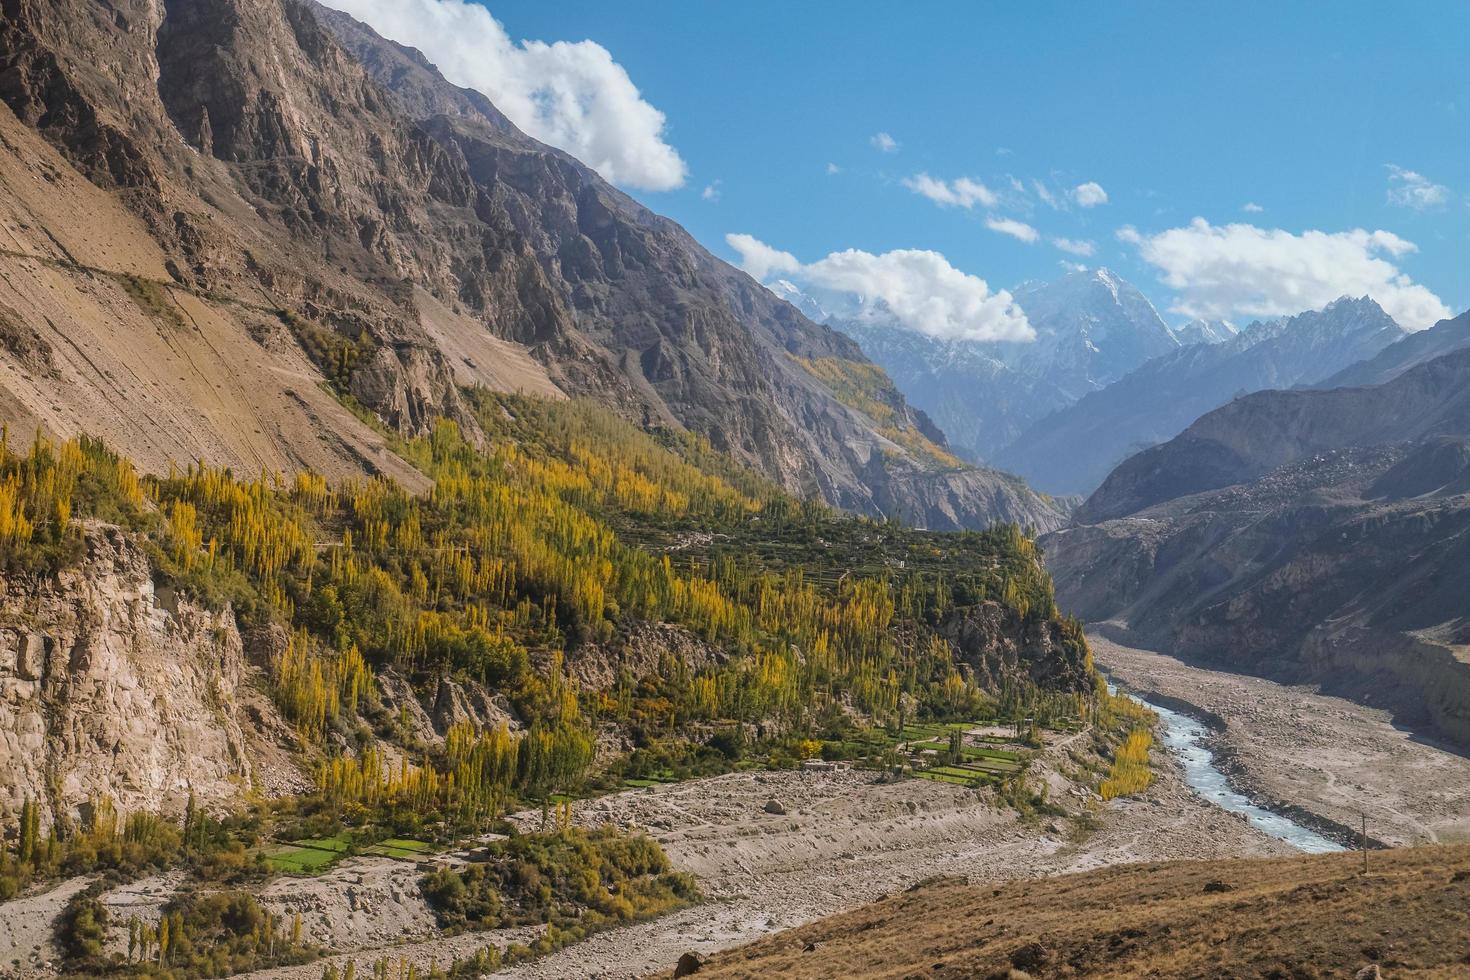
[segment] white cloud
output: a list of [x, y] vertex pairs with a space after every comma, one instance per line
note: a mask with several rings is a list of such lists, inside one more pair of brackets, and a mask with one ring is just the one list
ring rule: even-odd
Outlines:
[[1414, 331], [1451, 315], [1449, 309], [1428, 288], [1414, 282], [1391, 261], [1417, 250], [1415, 245], [1389, 232], [1358, 229], [1335, 233], [1311, 230], [1298, 234], [1246, 224], [1215, 226], [1198, 217], [1190, 225], [1144, 236], [1128, 225], [1117, 232], [1119, 240], [1136, 246], [1141, 257], [1160, 271], [1162, 281], [1179, 294], [1171, 311], [1193, 318], [1264, 317], [1287, 315], [1322, 307], [1340, 297], [1369, 295], [1403, 326]]
[[[1055, 194], [1044, 184], [1040, 180], [1032, 179], [1032, 186], [1038, 198], [1046, 205], [1054, 210], [1059, 210], [1065, 207], [1065, 202], [1062, 198]], [[1019, 188], [1018, 184], [1014, 185]]]
[[1095, 182], [1089, 181], [1076, 186], [1072, 192], [1072, 197], [1081, 208], [1090, 208], [1108, 203], [1108, 195], [1101, 185]]
[[793, 275], [802, 269], [801, 263], [790, 253], [778, 250], [747, 234], [732, 233], [726, 235], [726, 241], [739, 254], [741, 267], [755, 279], [765, 282], [774, 274]]
[[1087, 272], [1089, 267], [1083, 263], [1066, 260], [1059, 260], [1059, 266], [1068, 272]]
[[878, 255], [855, 249], [836, 252], [805, 266], [793, 256], [745, 234], [729, 234], [725, 239], [740, 255], [743, 269], [763, 282], [775, 275], [790, 277], [812, 293], [824, 308], [845, 316], [883, 321], [896, 320], [901, 326], [928, 335], [948, 339], [1024, 341], [1034, 339], [1035, 333], [1007, 290], [992, 292], [984, 280], [956, 269], [938, 252], [923, 250], [895, 250]]
[[886, 153], [893, 153], [898, 151], [900, 145], [888, 132], [879, 132], [870, 138], [871, 144], [880, 151]]
[[327, 0], [328, 4], [367, 23], [384, 36], [421, 50], [451, 82], [483, 92], [523, 132], [568, 152], [615, 184], [653, 190], [669, 190], [683, 185], [688, 168], [676, 150], [665, 141], [665, 115], [646, 100], [607, 49], [590, 40], [571, 42], [514, 41], [484, 7], [462, 0]]
[[1092, 256], [1096, 250], [1096, 244], [1089, 240], [1079, 240], [1062, 237], [1056, 237], [1051, 240], [1053, 246], [1063, 251], [1080, 256]]
[[988, 228], [999, 233], [1007, 235], [1029, 244], [1036, 242], [1039, 238], [1039, 232], [1030, 225], [1014, 219], [998, 217], [991, 217], [986, 219], [985, 223]]
[[841, 173], [841, 169], [836, 163], [829, 162], [826, 166], [826, 173], [829, 175], [835, 175]]
[[701, 193], [701, 198], [706, 201], [714, 202], [719, 200], [721, 196], [721, 188], [722, 180], [717, 178], [704, 187]]
[[967, 177], [962, 177], [950, 182], [935, 178], [926, 173], [920, 173], [902, 180], [903, 186], [943, 207], [957, 207], [970, 209], [979, 204], [987, 207], [994, 206], [998, 199], [996, 194], [982, 183]]
[[1448, 188], [1433, 182], [1421, 174], [1389, 163], [1387, 167], [1389, 172], [1387, 198], [1390, 204], [1420, 211], [1441, 207], [1449, 200], [1450, 192]]
[[1264, 207], [1254, 202], [1248, 202], [1242, 206], [1242, 211], [1254, 214], [1264, 212]]

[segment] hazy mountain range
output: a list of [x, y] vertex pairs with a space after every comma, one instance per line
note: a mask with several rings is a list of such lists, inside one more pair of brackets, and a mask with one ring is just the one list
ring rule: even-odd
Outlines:
[[[1076, 513], [1077, 525], [1043, 538], [1063, 602], [1089, 621], [1111, 620], [1143, 642], [1227, 666], [1325, 687], [1393, 710], [1407, 724], [1430, 727], [1463, 744], [1470, 743], [1470, 676], [1461, 658], [1470, 638], [1465, 598], [1470, 564], [1470, 349], [1461, 349], [1415, 365], [1380, 385], [1322, 390], [1264, 391], [1239, 398], [1195, 421], [1175, 438], [1132, 457], [1116, 469]], [[1464, 333], [1469, 314], [1434, 329]]]

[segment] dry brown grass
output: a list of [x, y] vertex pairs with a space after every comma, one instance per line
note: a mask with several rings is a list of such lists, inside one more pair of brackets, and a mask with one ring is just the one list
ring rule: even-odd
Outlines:
[[699, 978], [939, 978], [1030, 977], [1134, 978], [1138, 977], [1295, 978], [1353, 977], [1366, 966], [1377, 963], [1384, 977], [1470, 977], [1470, 846], [1404, 849], [1370, 854], [1370, 875], [1360, 876], [1360, 855], [1348, 854], [1249, 861], [1181, 862], [1119, 866], [1087, 873], [996, 885], [972, 885], [953, 878], [926, 884], [859, 909], [717, 955], [699, 972]]

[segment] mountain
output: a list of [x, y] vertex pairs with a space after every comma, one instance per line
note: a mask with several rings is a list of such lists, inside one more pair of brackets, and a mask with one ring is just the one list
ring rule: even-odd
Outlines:
[[1038, 419], [1072, 402], [1066, 393], [1044, 378], [1029, 377], [1006, 365], [992, 353], [990, 345], [960, 340], [942, 340], [906, 329], [899, 324], [860, 320], [828, 319], [829, 325], [857, 341], [866, 355], [881, 366], [910, 402], [934, 419], [959, 453], [981, 460], [989, 459]]
[[1025, 312], [1038, 337], [1033, 343], [992, 345], [999, 358], [1026, 376], [1047, 379], [1075, 399], [1113, 382], [1150, 359], [1175, 349], [1179, 344], [1152, 305], [1141, 292], [1104, 267], [1089, 271], [1074, 271], [1051, 283], [1027, 282], [1013, 290], [1014, 301]]
[[848, 339], [815, 323], [700, 247], [683, 229], [619, 192], [573, 158], [524, 136], [481, 95], [448, 85], [420, 54], [389, 43], [339, 13], [295, 0], [211, 0], [97, 4], [82, 0], [41, 3], [10, 4], [0, 25], [0, 210], [8, 230], [0, 309], [0, 411], [18, 432], [100, 433], [152, 471], [200, 457], [250, 470], [311, 467], [333, 476], [380, 471], [421, 486], [424, 478], [390, 452], [380, 425], [402, 437], [424, 432], [443, 417], [479, 438], [464, 387], [591, 397], [640, 422], [695, 432], [787, 488], [871, 515], [895, 513], [956, 528], [1012, 519], [1046, 528], [1060, 520], [1052, 504], [998, 474], [957, 465], [938, 436]]
[[1033, 485], [1057, 494], [1085, 494], [1096, 488], [1113, 467], [1132, 454], [1176, 435], [1195, 419], [1242, 393], [1314, 383], [1346, 366], [1369, 357], [1407, 335], [1372, 299], [1340, 299], [1324, 308], [1285, 319], [1254, 323], [1223, 343], [1187, 345], [1144, 364], [1116, 382], [1037, 422], [993, 458], [996, 465], [1023, 475]]
[[1393, 710], [1397, 719], [1470, 745], [1470, 623], [1463, 600], [1470, 580], [1470, 350], [1462, 350], [1413, 367], [1384, 385], [1323, 390], [1265, 391], [1245, 396], [1202, 417], [1174, 439], [1134, 456], [1117, 468], [1077, 512], [1077, 526], [1049, 535], [1043, 541], [1062, 601], [1088, 620], [1113, 620], [1143, 642], [1227, 667], [1324, 687]]
[[1212, 344], [1223, 343], [1238, 335], [1238, 328], [1228, 321], [1220, 320], [1195, 319], [1172, 329], [1172, 333], [1181, 346], [1186, 346], [1199, 343]]
[[931, 416], [961, 454], [986, 462], [1036, 422], [1160, 352], [1174, 349], [1178, 344], [1143, 294], [1104, 268], [1089, 272], [1074, 272], [1053, 283], [1027, 283], [1014, 294], [1038, 334], [1034, 343], [994, 342], [942, 339], [914, 332], [893, 321], [851, 318], [823, 310], [789, 284], [778, 284], [777, 289], [833, 327], [858, 341], [866, 355], [883, 367], [909, 401]]
[[1391, 380], [1410, 368], [1448, 353], [1470, 346], [1470, 312], [1458, 317], [1440, 322], [1428, 329], [1410, 334], [1386, 347], [1373, 357], [1347, 367], [1318, 384], [1317, 387], [1326, 388], [1381, 384]]

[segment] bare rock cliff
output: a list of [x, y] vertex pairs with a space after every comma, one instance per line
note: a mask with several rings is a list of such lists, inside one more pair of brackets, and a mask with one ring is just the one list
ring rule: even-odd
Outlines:
[[89, 534], [86, 560], [50, 581], [7, 579], [0, 602], [0, 757], [10, 761], [0, 769], [0, 810], [15, 813], [27, 796], [44, 802], [44, 812], [72, 815], [108, 796], [123, 813], [138, 809], [180, 811], [192, 791], [203, 804], [237, 798], [254, 784], [260, 760], [271, 755], [252, 749], [262, 722], [246, 713], [272, 712], [267, 702], [248, 688], [249, 669], [231, 612], [209, 612], [154, 587], [146, 557], [118, 530], [100, 528]]

